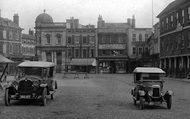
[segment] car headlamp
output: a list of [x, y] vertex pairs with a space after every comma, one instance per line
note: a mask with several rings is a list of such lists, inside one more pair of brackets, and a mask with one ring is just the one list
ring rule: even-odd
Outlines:
[[148, 93], [149, 96], [152, 96], [153, 95], [153, 91], [151, 90], [149, 90]]

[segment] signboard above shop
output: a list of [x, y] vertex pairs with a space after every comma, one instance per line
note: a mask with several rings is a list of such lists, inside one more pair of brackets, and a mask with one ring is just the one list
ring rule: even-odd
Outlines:
[[124, 44], [102, 44], [104, 45], [99, 45], [99, 49], [126, 49], [126, 45]]

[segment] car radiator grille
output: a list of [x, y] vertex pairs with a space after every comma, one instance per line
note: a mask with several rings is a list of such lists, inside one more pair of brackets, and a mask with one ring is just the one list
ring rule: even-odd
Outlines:
[[160, 95], [160, 93], [159, 88], [153, 88], [153, 97], [159, 97]]
[[32, 87], [33, 83], [33, 82], [29, 80], [23, 80], [19, 82], [19, 86], [18, 89], [19, 93], [24, 94], [29, 94], [33, 92], [33, 85]]

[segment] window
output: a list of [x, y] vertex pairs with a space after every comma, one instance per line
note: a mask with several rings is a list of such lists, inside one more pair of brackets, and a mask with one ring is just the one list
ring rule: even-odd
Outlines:
[[83, 36], [83, 44], [86, 44], [87, 42], [87, 37], [85, 36]]
[[139, 48], [139, 54], [141, 55], [143, 52], [142, 48]]
[[75, 58], [79, 58], [79, 49], [75, 49]]
[[171, 15], [171, 27], [173, 27], [173, 15]]
[[180, 23], [179, 22], [178, 20], [179, 16], [178, 11], [176, 14], [176, 24]]
[[184, 10], [182, 10], [182, 25], [184, 22]]
[[188, 48], [190, 48], [190, 33], [189, 31], [187, 35], [189, 36], [187, 36], [188, 44]]
[[47, 44], [50, 44], [50, 34], [47, 34], [45, 35], [47, 39]]
[[137, 41], [136, 40], [136, 34], [133, 34], [133, 42]]
[[70, 44], [72, 43], [72, 39], [70, 35], [67, 39], [67, 43]]
[[9, 53], [12, 54], [13, 52], [13, 48], [12, 44], [9, 44]]
[[148, 34], [145, 34], [145, 40], [149, 39], [148, 38]]
[[82, 50], [83, 54], [83, 58], [86, 58], [87, 56], [87, 50], [85, 49]]
[[168, 18], [166, 18], [166, 29], [168, 29]]
[[69, 58], [72, 57], [72, 50], [70, 49], [68, 49], [68, 56]]
[[80, 42], [80, 37], [79, 36], [75, 36], [75, 44], [79, 44], [80, 43], [79, 40]]
[[41, 44], [41, 37], [39, 37], [39, 44]]
[[90, 36], [89, 40], [90, 42], [90, 44], [94, 44], [95, 42], [95, 36]]
[[57, 44], [61, 45], [61, 39], [62, 35], [60, 34], [56, 34], [57, 40]]
[[136, 49], [137, 48], [133, 47], [133, 54], [136, 54]]
[[190, 7], [188, 7], [188, 20], [190, 20]]
[[142, 41], [142, 34], [139, 34], [139, 41]]
[[3, 39], [7, 39], [7, 35], [6, 32], [7, 34], [6, 30], [3, 30]]
[[13, 40], [13, 32], [11, 31], [9, 31], [9, 39], [12, 40]]
[[94, 49], [90, 49], [90, 57], [94, 57]]

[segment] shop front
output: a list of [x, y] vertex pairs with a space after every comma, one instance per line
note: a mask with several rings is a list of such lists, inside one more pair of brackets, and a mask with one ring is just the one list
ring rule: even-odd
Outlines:
[[127, 65], [127, 59], [120, 59], [122, 60], [116, 59], [99, 59], [99, 64], [98, 62], [99, 66], [99, 72], [102, 73], [126, 73]]

